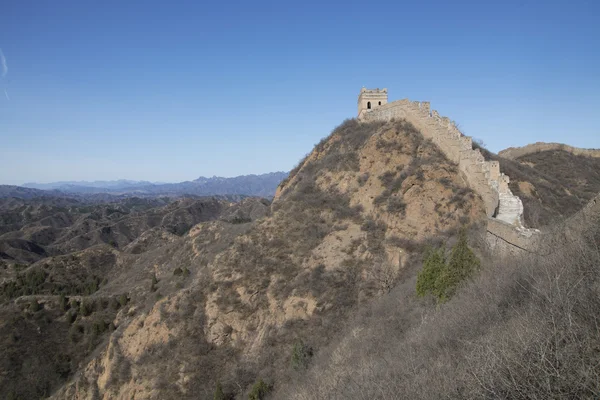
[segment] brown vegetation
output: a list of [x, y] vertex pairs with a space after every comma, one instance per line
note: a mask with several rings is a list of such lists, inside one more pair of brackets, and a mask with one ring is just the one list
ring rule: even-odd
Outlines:
[[280, 387], [275, 398], [300, 399], [391, 399], [396, 398], [429, 399], [449, 398], [464, 399], [499, 398], [534, 399], [565, 398], [592, 398], [600, 392], [600, 316], [597, 311], [600, 307], [600, 230], [597, 223], [590, 223], [580, 236], [568, 237], [559, 229], [544, 247], [557, 249], [549, 256], [530, 256], [487, 261], [481, 274], [447, 303], [437, 308], [427, 301], [420, 301], [414, 295], [415, 272], [391, 292], [364, 309], [345, 329], [343, 335], [331, 346], [316, 357], [311, 368], [294, 383]]
[[[65, 206], [59, 209], [9, 202], [0, 217], [12, 226], [3, 231], [7, 259], [0, 264], [3, 321], [18, 321], [21, 341], [3, 342], [1, 364], [12, 371], [0, 385], [0, 395], [65, 398], [290, 398], [292, 394], [309, 398], [396, 398], [398, 392], [416, 398], [482, 395], [471, 379], [470, 365], [501, 372], [500, 361], [490, 367], [477, 357], [493, 338], [509, 347], [491, 349], [510, 356], [517, 354], [509, 324], [529, 324], [518, 317], [531, 314], [533, 323], [542, 326], [547, 308], [533, 308], [553, 290], [540, 275], [535, 259], [523, 261], [522, 269], [511, 268], [511, 260], [494, 276], [492, 262], [485, 260], [479, 277], [477, 258], [484, 255], [482, 223], [485, 219], [483, 201], [467, 186], [454, 165], [407, 121], [361, 123], [349, 119], [322, 140], [282, 183], [272, 204], [264, 200], [246, 199], [234, 204], [222, 199], [181, 199], [165, 204]], [[444, 276], [450, 284], [443, 293], [448, 301], [437, 310], [431, 298], [417, 299], [414, 282], [427, 248], [466, 249], [466, 237], [458, 239], [459, 228], [466, 225], [472, 252], [452, 252]], [[34, 351], [49, 355], [35, 370], [30, 367]], [[457, 259], [473, 261], [467, 272], [453, 267]], [[41, 239], [43, 254], [22, 241]], [[33, 254], [30, 261], [16, 262], [25, 250]], [[466, 278], [476, 275], [474, 285], [462, 287]], [[431, 384], [434, 374], [444, 377], [439, 386]], [[9, 340], [10, 322], [0, 326]], [[508, 397], [517, 397], [507, 389], [497, 389]], [[503, 382], [495, 377], [486, 387]], [[570, 320], [576, 321], [580, 314], [577, 308]], [[314, 382], [319, 392], [307, 389]], [[46, 376], [38, 371], [58, 371]], [[25, 361], [14, 362], [20, 353]], [[70, 368], [63, 368], [66, 355]]]

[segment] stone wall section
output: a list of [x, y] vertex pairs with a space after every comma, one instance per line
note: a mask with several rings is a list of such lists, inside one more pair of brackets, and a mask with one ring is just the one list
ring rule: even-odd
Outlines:
[[[472, 139], [462, 134], [453, 121], [446, 117], [440, 116], [437, 111], [431, 110], [429, 102], [410, 101], [405, 99], [388, 103], [368, 112], [361, 113], [359, 119], [363, 121], [388, 121], [394, 119], [404, 119], [410, 122], [420, 130], [425, 138], [429, 139], [438, 146], [448, 159], [456, 163], [468, 184], [484, 200], [487, 216], [487, 241], [493, 251], [502, 254], [512, 254], [524, 252], [542, 254], [554, 252], [555, 241], [546, 243], [553, 233], [543, 234], [537, 230], [524, 228], [522, 224], [523, 205], [520, 199], [512, 194], [508, 186], [509, 177], [501, 172], [498, 161], [486, 161], [480, 151], [472, 148]], [[574, 234], [590, 223], [600, 223], [600, 194], [558, 228], [565, 234]], [[500, 153], [503, 157], [512, 159], [539, 151], [560, 150], [568, 151], [574, 154], [600, 158], [600, 150], [590, 149], [580, 149], [565, 145], [553, 143], [537, 143], [521, 148], [510, 148]]]
[[522, 252], [526, 252], [535, 253], [538, 248], [539, 231], [530, 229], [521, 228], [505, 222], [496, 218], [488, 218], [487, 225], [486, 240], [492, 252], [499, 254], [518, 254]]
[[521, 226], [522, 204], [518, 198], [511, 193], [508, 187], [509, 177], [500, 172], [499, 163], [495, 161], [486, 161], [478, 149], [472, 149], [472, 139], [462, 134], [453, 121], [446, 117], [440, 116], [437, 111], [431, 110], [429, 102], [410, 101], [406, 99], [388, 103], [362, 115], [360, 119], [366, 121], [378, 120], [405, 119], [415, 125], [427, 139], [432, 140], [450, 160], [457, 164], [470, 187], [481, 196], [484, 201], [488, 217], [496, 216], [506, 222]]
[[429, 139], [438, 146], [448, 159], [457, 164], [461, 173], [469, 186], [483, 199], [488, 217], [488, 238], [492, 247], [504, 248], [519, 251], [530, 248], [533, 244], [533, 238], [538, 231], [525, 229], [522, 224], [523, 205], [520, 199], [511, 192], [508, 186], [509, 177], [501, 172], [498, 161], [486, 161], [480, 151], [472, 147], [472, 138], [463, 135], [452, 120], [439, 114], [436, 110], [431, 110], [429, 102], [411, 101], [404, 99], [388, 103], [368, 112], [361, 113], [359, 119], [363, 121], [388, 121], [394, 119], [404, 119], [410, 122], [420, 130], [425, 138]]
[[515, 227], [494, 218], [489, 218], [487, 226], [487, 241], [493, 253], [500, 254], [514, 254], [531, 253], [545, 257], [550, 256], [555, 252], [561, 250], [563, 244], [586, 233], [590, 225], [597, 225], [600, 221], [600, 194], [593, 199], [581, 210], [571, 217], [564, 221], [548, 228], [543, 232]]

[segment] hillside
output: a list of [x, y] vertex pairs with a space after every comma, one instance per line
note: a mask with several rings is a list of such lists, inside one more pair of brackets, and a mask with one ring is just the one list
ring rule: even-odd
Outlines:
[[306, 370], [277, 388], [273, 398], [296, 400], [323, 399], [551, 399], [592, 399], [600, 392], [600, 337], [598, 333], [600, 298], [600, 194], [586, 208], [566, 224], [555, 227], [545, 238], [544, 255], [532, 254], [485, 259], [480, 274], [447, 303], [434, 305], [431, 298], [421, 299], [414, 295], [419, 275], [418, 270], [407, 271], [404, 281], [387, 294], [366, 306], [339, 331], [338, 339], [312, 359]]
[[511, 147], [501, 151], [498, 153], [501, 157], [513, 160], [517, 159], [521, 157], [540, 152], [555, 151], [557, 150], [579, 156], [583, 156], [596, 158], [600, 157], [600, 149], [586, 149], [574, 147], [566, 144], [537, 142], [537, 143], [532, 144], [521, 147]]
[[39, 197], [63, 197], [63, 194], [57, 191], [46, 191], [38, 189], [24, 187], [12, 185], [0, 185], [0, 198], [7, 198], [11, 197], [27, 199]]
[[546, 226], [553, 222], [569, 217], [579, 210], [600, 191], [600, 152], [592, 149], [578, 149], [566, 145], [538, 143], [522, 148], [513, 148], [502, 151], [496, 155], [484, 149], [481, 149], [487, 159], [500, 161], [501, 170], [510, 176], [511, 180], [509, 185], [513, 193], [522, 199], [524, 206], [524, 216], [526, 225], [537, 228]]
[[[60, 329], [31, 350], [50, 352], [48, 361], [40, 365], [58, 372], [46, 375], [25, 374], [25, 364], [19, 362], [12, 368], [11, 385], [0, 385], [8, 393], [28, 395], [53, 393], [56, 399], [92, 395], [145, 398], [210, 398], [218, 380], [226, 392], [242, 396], [258, 378], [277, 383], [289, 373], [289, 352], [297, 338], [309, 341], [316, 351], [335, 338], [335, 329], [359, 306], [387, 291], [419, 257], [425, 243], [451, 237], [460, 226], [468, 225], [477, 230], [485, 216], [483, 204], [464, 183], [457, 170], [432, 143], [424, 139], [412, 125], [402, 122], [360, 124], [350, 119], [319, 144], [280, 187], [269, 212], [247, 199], [232, 208], [217, 202], [204, 203], [198, 215], [198, 202], [185, 199], [132, 212], [125, 206], [98, 206], [90, 215], [72, 210], [49, 237], [39, 261], [29, 260], [23, 268], [6, 259], [5, 286], [11, 288], [2, 308], [8, 318], [23, 320], [16, 342], [6, 342], [4, 354], [31, 353], [23, 348], [37, 330]], [[36, 218], [18, 223], [2, 237], [31, 241], [37, 232], [57, 223], [34, 206]], [[11, 204], [12, 215], [27, 215], [27, 205]], [[177, 217], [181, 209], [191, 218]], [[58, 210], [49, 212], [55, 221]], [[91, 281], [76, 279], [87, 275]]]
[[[248, 198], [236, 204], [221, 198], [163, 199], [145, 199], [133, 198], [107, 204], [83, 203], [77, 199], [43, 197], [29, 200], [11, 198], [0, 200], [0, 330], [2, 355], [0, 359], [0, 397], [5, 398], [31, 398], [46, 397], [60, 384], [77, 371], [81, 362], [119, 326], [116, 316], [121, 309], [130, 302], [137, 281], [126, 278], [127, 274], [141, 271], [129, 268], [137, 261], [150, 268], [152, 259], [139, 260], [147, 252], [176, 242], [195, 225], [204, 221], [218, 221], [222, 224], [240, 226], [265, 215], [269, 204], [267, 200]], [[181, 275], [189, 276], [189, 270], [184, 269]]]
[[[460, 242], [458, 231], [466, 232], [475, 255], [486, 261], [489, 256], [485, 241], [486, 203], [468, 187], [463, 172], [412, 124], [402, 119], [385, 122], [345, 121], [315, 147], [280, 184], [272, 203], [251, 197], [234, 203], [222, 198], [124, 198], [101, 204], [66, 198], [4, 199], [0, 204], [2, 256], [1, 355], [0, 397], [181, 399], [212, 398], [218, 383], [225, 394], [241, 400], [265, 381], [277, 398], [288, 398], [292, 382], [301, 394], [304, 375], [289, 357], [301, 357], [303, 366], [315, 355], [315, 373], [328, 377], [320, 370], [335, 347], [356, 336], [353, 329], [365, 329], [361, 317], [380, 306], [401, 313], [382, 316], [387, 323], [413, 330], [415, 315], [427, 316], [435, 308], [430, 300], [415, 300], [414, 283], [423, 259], [433, 249], [449, 248]], [[430, 331], [451, 328], [431, 324]], [[378, 322], [366, 319], [367, 326], [378, 326]], [[351, 353], [344, 362], [353, 364]], [[514, 169], [521, 164], [509, 160]]]
[[0, 199], [0, 259], [5, 259], [20, 263], [34, 262], [49, 256], [61, 255], [86, 249], [98, 245], [107, 245], [116, 249], [126, 250], [134, 246], [134, 240], [138, 245], [143, 234], [145, 243], [153, 242], [156, 238], [182, 234], [199, 222], [217, 218], [220, 214], [231, 207], [230, 202], [224, 199], [210, 198], [200, 199], [186, 198], [173, 201], [167, 198], [146, 199], [130, 198], [106, 204], [87, 203], [74, 199], [37, 198], [30, 200], [13, 199]]

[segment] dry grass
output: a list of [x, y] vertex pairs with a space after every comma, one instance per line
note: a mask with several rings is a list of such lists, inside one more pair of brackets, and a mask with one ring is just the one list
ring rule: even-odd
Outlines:
[[600, 226], [592, 224], [583, 234], [575, 238], [556, 233], [553, 239], [562, 246], [549, 257], [529, 256], [517, 259], [511, 258], [489, 262], [480, 276], [446, 304], [436, 308], [430, 300], [420, 301], [414, 297], [414, 277], [403, 282], [391, 292], [360, 313], [335, 343], [317, 356], [312, 368], [292, 382], [279, 388], [275, 398], [298, 399], [429, 399], [452, 398], [458, 399], [507, 398], [515, 399], [594, 398], [600, 393], [600, 250]]

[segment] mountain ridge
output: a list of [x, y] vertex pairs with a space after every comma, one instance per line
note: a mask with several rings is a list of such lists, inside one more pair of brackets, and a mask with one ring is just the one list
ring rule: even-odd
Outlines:
[[576, 155], [598, 158], [600, 157], [600, 149], [588, 148], [580, 148], [561, 143], [536, 142], [534, 143], [519, 147], [510, 147], [500, 151], [498, 155], [505, 158], [513, 160], [538, 152], [558, 150], [564, 151]]
[[[60, 196], [60, 193], [71, 194], [99, 194], [126, 195], [130, 194], [154, 196], [163, 195], [196, 195], [200, 196], [221, 195], [241, 195], [265, 197], [273, 197], [277, 186], [288, 174], [287, 172], [278, 171], [262, 174], [251, 174], [232, 177], [199, 177], [194, 180], [175, 183], [154, 183], [147, 181], [118, 180], [114, 181], [63, 181], [43, 184], [27, 183], [22, 186], [10, 186], [15, 193], [27, 193], [31, 196], [36, 195], [44, 195], [44, 193], [28, 192], [24, 189], [35, 190], [43, 190], [52, 191], [53, 195]], [[9, 188], [5, 188], [4, 192], [9, 192]], [[0, 189], [0, 197], [3, 193]], [[5, 193], [4, 197], [9, 196]]]

